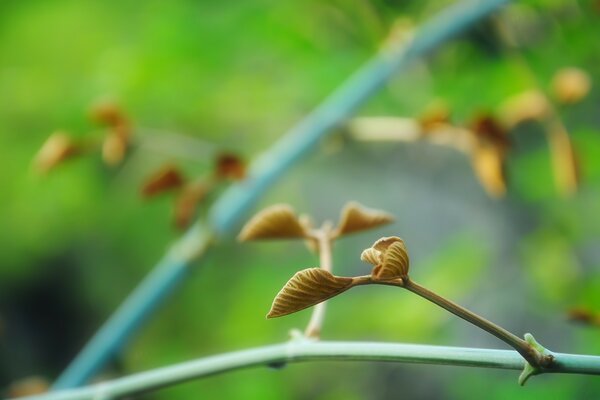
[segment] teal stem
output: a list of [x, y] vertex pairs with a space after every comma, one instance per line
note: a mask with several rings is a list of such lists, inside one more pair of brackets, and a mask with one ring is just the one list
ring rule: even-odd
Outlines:
[[[23, 398], [30, 400], [84, 400], [120, 398], [159, 389], [187, 381], [239, 369], [262, 365], [266, 366], [271, 365], [283, 366], [288, 363], [327, 361], [377, 361], [493, 368], [515, 370], [522, 370], [526, 362], [518, 352], [510, 350], [503, 350], [388, 343], [314, 341], [301, 339], [285, 343], [217, 355], [132, 375], [81, 388], [69, 389]], [[555, 359], [552, 370], [546, 372], [600, 375], [600, 356], [594, 356], [554, 353]]]
[[[322, 138], [340, 124], [384, 85], [392, 76], [412, 62], [488, 15], [509, 0], [471, 0], [451, 5], [426, 23], [416, 32], [412, 41], [389, 47], [370, 61], [328, 98], [315, 110], [284, 135], [274, 146], [250, 165], [248, 178], [228, 189], [215, 203], [209, 212], [209, 226], [217, 237], [228, 235], [233, 231], [262, 195], [290, 168], [304, 155], [316, 146]], [[209, 239], [204, 231], [195, 226], [182, 237], [187, 251], [179, 252], [180, 242], [175, 243], [175, 251], [171, 251], [140, 284], [93, 337], [53, 385], [53, 389], [76, 387], [85, 383], [105, 366], [106, 362], [120, 352], [143, 323], [178, 285], [190, 270], [190, 265], [201, 257]]]

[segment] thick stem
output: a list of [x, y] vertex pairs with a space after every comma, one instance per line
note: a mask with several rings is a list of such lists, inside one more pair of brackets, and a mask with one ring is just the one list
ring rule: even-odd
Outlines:
[[[332, 361], [346, 362], [353, 361], [380, 361], [477, 367], [521, 370], [524, 366], [523, 357], [511, 350], [499, 350], [391, 343], [290, 341], [285, 343], [217, 355], [160, 368], [127, 376], [78, 389], [64, 390], [30, 397], [26, 400], [84, 400], [121, 398], [170, 386], [183, 382], [239, 369], [255, 366], [303, 362]], [[600, 375], [600, 357], [594, 356], [555, 353], [554, 368], [548, 372]]]
[[[320, 263], [320, 268], [328, 272], [332, 272], [332, 250], [331, 225], [325, 222], [321, 228], [321, 229], [315, 231], [314, 233], [318, 248]], [[305, 331], [305, 336], [318, 339], [320, 335], [326, 311], [326, 302], [321, 302], [314, 307], [310, 320]]]
[[421, 286], [409, 279], [405, 279], [403, 283], [403, 287], [412, 292], [447, 310], [457, 316], [475, 325], [500, 339], [512, 347], [518, 352], [533, 366], [540, 367], [543, 363], [543, 356], [533, 349], [529, 343], [501, 327], [457, 304], [440, 296]]

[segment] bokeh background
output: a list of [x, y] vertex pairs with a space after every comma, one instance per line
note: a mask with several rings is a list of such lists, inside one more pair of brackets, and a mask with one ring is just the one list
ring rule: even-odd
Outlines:
[[[227, 150], [251, 161], [319, 103], [376, 52], [397, 23], [417, 25], [447, 5], [447, 1], [328, 0], [324, 1], [125, 1], [26, 0], [0, 2], [0, 348], [0, 388], [34, 375], [53, 380], [180, 234], [172, 222], [172, 194], [144, 201], [139, 190], [146, 178], [166, 161], [179, 165], [187, 176], [209, 175], [216, 153]], [[343, 275], [367, 273], [368, 267], [358, 259], [361, 251], [382, 235], [400, 235], [410, 251], [414, 279], [521, 335], [528, 331], [551, 350], [566, 352], [600, 354], [600, 328], [591, 324], [575, 324], [566, 317], [574, 307], [600, 313], [600, 107], [599, 1], [529, 0], [512, 4], [500, 14], [506, 25], [520, 32], [520, 48], [508, 52], [488, 20], [397, 76], [357, 112], [361, 116], [419, 117], [434, 103], [445, 102], [454, 124], [465, 124], [479, 112], [495, 113], [509, 97], [538, 87], [552, 98], [551, 81], [561, 67], [578, 67], [592, 79], [591, 92], [577, 104], [556, 106], [574, 144], [582, 178], [577, 192], [566, 197], [555, 185], [548, 145], [540, 123], [526, 123], [510, 133], [512, 146], [507, 160], [508, 193], [502, 198], [489, 197], [477, 180], [468, 157], [452, 149], [425, 143], [373, 143], [353, 141], [341, 130], [297, 166], [263, 197], [256, 210], [282, 201], [315, 218], [337, 220], [340, 208], [350, 199], [391, 212], [398, 218], [394, 225], [348, 237], [335, 244], [334, 270]], [[299, 242], [236, 243], [233, 237], [222, 241], [165, 303], [102, 376], [108, 378], [219, 353], [287, 340], [291, 328], [303, 328], [309, 317], [309, 310], [273, 321], [264, 319], [275, 293], [296, 270], [316, 265], [317, 259]], [[260, 367], [202, 379], [141, 396], [145, 399], [233, 398], [281, 399], [488, 398], [540, 398], [589, 399], [600, 391], [600, 378], [551, 374], [532, 379], [524, 389], [516, 385], [517, 372], [440, 366], [334, 362], [298, 364], [278, 370]], [[503, 343], [411, 294], [386, 287], [365, 287], [330, 301], [323, 339], [384, 341], [503, 348]], [[136, 145], [118, 167], [106, 167], [97, 152], [78, 157], [43, 175], [35, 170], [32, 160], [50, 133], [61, 128], [80, 140], [101, 140], [103, 130], [89, 120], [89, 108], [101, 100], [119, 104], [135, 126]]]

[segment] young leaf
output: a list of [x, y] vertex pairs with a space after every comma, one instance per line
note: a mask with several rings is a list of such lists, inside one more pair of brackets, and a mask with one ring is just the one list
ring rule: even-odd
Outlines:
[[241, 180], [245, 178], [246, 174], [246, 169], [244, 163], [241, 158], [234, 154], [230, 153], [223, 153], [218, 156], [216, 163], [216, 176], [223, 179]]
[[361, 260], [369, 263], [375, 266], [371, 274], [373, 279], [378, 280], [385, 280], [399, 278], [403, 278], [408, 275], [409, 267], [409, 259], [406, 247], [403, 240], [395, 236], [382, 238], [376, 241], [371, 248], [364, 250], [361, 255]]
[[119, 134], [114, 132], [110, 132], [106, 137], [103, 143], [102, 150], [102, 157], [105, 163], [110, 166], [115, 166], [119, 164], [124, 158], [127, 151], [128, 144], [126, 140], [123, 136]]
[[339, 225], [334, 232], [334, 236], [342, 235], [373, 228], [377, 226], [393, 222], [394, 219], [392, 215], [383, 211], [367, 208], [356, 202], [351, 202], [345, 205], [342, 211]]
[[510, 144], [508, 139], [506, 130], [490, 115], [481, 115], [473, 120], [470, 127], [475, 137], [475, 142], [472, 153], [472, 164], [476, 174], [480, 182], [486, 191], [492, 196], [499, 197], [505, 194], [506, 188], [506, 179], [504, 171], [505, 156]]
[[177, 167], [168, 163], [162, 167], [149, 178], [144, 184], [141, 191], [144, 197], [151, 197], [169, 190], [180, 188], [184, 183], [185, 180]]
[[268, 207], [256, 214], [243, 228], [238, 237], [238, 240], [243, 241], [262, 239], [302, 238], [306, 236], [305, 230], [301, 224], [294, 211], [289, 205], [283, 204], [279, 204]]
[[397, 241], [392, 243], [383, 254], [383, 261], [380, 267], [373, 276], [374, 279], [380, 280], [393, 279], [398, 277], [403, 278], [408, 275], [409, 265], [409, 259], [404, 242], [402, 241]]
[[34, 162], [35, 166], [40, 172], [45, 173], [49, 171], [67, 159], [78, 153], [80, 149], [66, 133], [59, 131], [49, 136], [36, 155]]
[[591, 86], [591, 80], [589, 74], [581, 69], [574, 67], [570, 67], [558, 70], [552, 80], [552, 88], [554, 95], [559, 102], [566, 104], [570, 104], [578, 102], [584, 98], [589, 93]]
[[194, 219], [199, 205], [205, 198], [209, 190], [203, 182], [191, 182], [185, 186], [177, 198], [174, 207], [174, 221], [177, 228], [182, 230], [188, 227]]
[[489, 195], [497, 198], [503, 196], [506, 191], [506, 180], [504, 164], [504, 152], [496, 147], [485, 145], [474, 147], [472, 158], [472, 166], [479, 181]]
[[304, 309], [319, 303], [337, 295], [352, 287], [352, 278], [335, 276], [325, 270], [318, 268], [310, 268], [298, 272], [290, 279], [277, 295], [274, 300], [271, 309], [266, 318], [274, 318], [290, 314]]

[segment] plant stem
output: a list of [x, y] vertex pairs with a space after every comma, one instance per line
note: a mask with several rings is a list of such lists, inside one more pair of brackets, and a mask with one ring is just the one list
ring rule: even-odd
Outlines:
[[[453, 4], [431, 19], [417, 30], [412, 41], [406, 44], [399, 43], [396, 47], [377, 55], [340, 87], [318, 107], [293, 127], [264, 154], [250, 166], [247, 180], [229, 187], [210, 209], [210, 227], [219, 238], [232, 232], [265, 191], [304, 155], [316, 146], [324, 136], [350, 116], [400, 70], [408, 66], [411, 62], [427, 53], [509, 2], [509, 0], [476, 0]], [[202, 256], [198, 251], [172, 257], [168, 254], [132, 293], [94, 336], [53, 385], [54, 389], [80, 386], [102, 369], [106, 363], [118, 353], [148, 317], [168, 296], [191, 270], [190, 265]], [[207, 235], [198, 232], [197, 227], [192, 227], [184, 236], [183, 240], [203, 250]]]
[[[136, 374], [82, 388], [65, 390], [24, 398], [28, 400], [88, 400], [124, 397], [150, 391], [195, 379], [253, 366], [313, 361], [380, 361], [477, 367], [522, 370], [525, 364], [523, 358], [517, 353], [511, 350], [501, 350], [389, 343], [306, 341], [301, 340], [212, 356]], [[556, 359], [550, 372], [600, 375], [600, 356], [592, 356], [554, 353]]]
[[551, 361], [546, 359], [534, 349], [532, 348], [530, 344], [503, 328], [457, 304], [440, 296], [421, 286], [409, 279], [405, 279], [403, 283], [404, 288], [422, 297], [439, 306], [495, 336], [512, 347], [524, 357], [531, 366], [543, 367], [545, 363]]
[[[322, 227], [314, 232], [314, 236], [317, 241], [320, 263], [320, 268], [328, 272], [332, 273], [332, 229], [331, 224], [325, 222]], [[321, 332], [326, 310], [326, 301], [324, 301], [314, 306], [310, 321], [305, 330], [305, 336], [318, 339]]]

